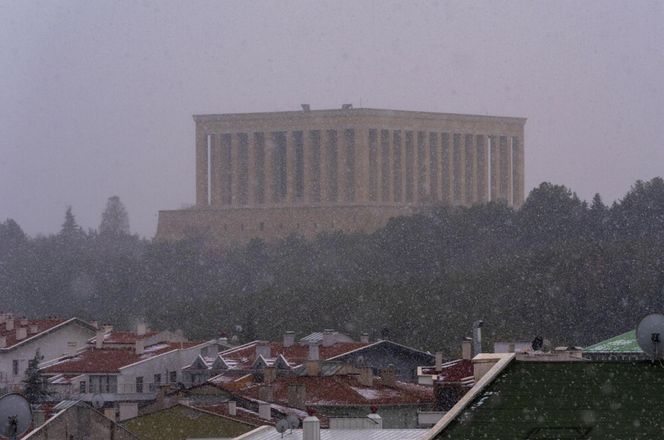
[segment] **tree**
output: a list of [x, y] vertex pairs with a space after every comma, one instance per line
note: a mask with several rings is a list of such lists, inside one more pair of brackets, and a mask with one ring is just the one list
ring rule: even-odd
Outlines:
[[28, 366], [25, 372], [25, 379], [23, 380], [24, 386], [24, 397], [32, 404], [37, 404], [46, 400], [51, 394], [48, 390], [45, 383], [42, 379], [39, 373], [39, 363], [42, 358], [39, 349], [35, 352], [35, 356], [28, 362]]
[[99, 230], [100, 234], [117, 236], [130, 234], [129, 220], [127, 212], [123, 204], [118, 196], [112, 196], [108, 198], [105, 210], [102, 214], [102, 218]]
[[83, 238], [85, 234], [77, 223], [73, 214], [71, 206], [68, 206], [65, 215], [65, 219], [62, 225], [59, 235], [67, 241], [72, 240], [77, 240]]

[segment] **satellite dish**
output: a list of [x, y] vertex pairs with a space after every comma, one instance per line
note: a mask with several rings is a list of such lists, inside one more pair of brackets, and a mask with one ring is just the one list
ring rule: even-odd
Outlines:
[[290, 429], [290, 423], [285, 419], [280, 419], [276, 424], [276, 428], [277, 432], [281, 433], [283, 438], [283, 433], [289, 429]]
[[20, 394], [13, 393], [4, 395], [0, 399], [0, 434], [8, 438], [13, 439], [22, 437], [28, 430], [32, 423], [32, 415], [30, 405], [28, 401]]
[[539, 351], [543, 348], [544, 342], [543, 338], [540, 336], [536, 336], [532, 342], [531, 345], [533, 351]]
[[289, 424], [290, 429], [296, 429], [299, 427], [300, 423], [300, 419], [296, 416], [292, 414], [286, 418], [286, 419]]
[[96, 394], [92, 396], [91, 402], [92, 406], [96, 409], [100, 409], [104, 407], [105, 402], [101, 394]]
[[664, 354], [664, 315], [658, 314], [649, 314], [642, 319], [638, 325], [636, 331], [636, 339], [639, 346], [645, 353], [651, 356], [653, 360], [662, 359]]

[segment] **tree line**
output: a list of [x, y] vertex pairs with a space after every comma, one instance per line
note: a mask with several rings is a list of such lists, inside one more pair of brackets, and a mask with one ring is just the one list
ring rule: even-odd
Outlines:
[[355, 336], [366, 330], [373, 338], [384, 337], [429, 350], [443, 350], [451, 356], [458, 355], [460, 339], [469, 334], [473, 320], [484, 319], [484, 340], [530, 340], [539, 334], [559, 345], [587, 345], [633, 328], [645, 313], [664, 311], [664, 180], [656, 178], [649, 181], [637, 181], [622, 199], [607, 207], [597, 194], [589, 204], [564, 186], [544, 182], [532, 190], [518, 211], [498, 201], [467, 207], [434, 206], [417, 215], [392, 219], [384, 228], [372, 233], [323, 233], [310, 240], [294, 235], [272, 244], [253, 239], [247, 246], [227, 252], [218, 251], [201, 235], [192, 235], [175, 243], [143, 239], [130, 233], [127, 213], [118, 197], [110, 198], [98, 230], [84, 231], [78, 226], [70, 208], [58, 234], [30, 238], [11, 218], [0, 224], [0, 300], [4, 309], [32, 316], [78, 316], [127, 328], [143, 317], [155, 328], [182, 328], [190, 338], [211, 338], [219, 335], [236, 336], [241, 340], [280, 338], [284, 330], [295, 330], [298, 334], [330, 327]]

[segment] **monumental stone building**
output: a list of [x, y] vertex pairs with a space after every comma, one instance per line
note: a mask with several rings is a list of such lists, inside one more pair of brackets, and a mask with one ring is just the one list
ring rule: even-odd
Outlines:
[[433, 204], [470, 205], [491, 200], [501, 200], [517, 208], [524, 200], [524, 118], [368, 109], [344, 105], [341, 109], [311, 110], [304, 104], [302, 111], [209, 115], [195, 115], [196, 133], [196, 205], [187, 209], [160, 211], [157, 239], [179, 239], [191, 233], [209, 235], [220, 246], [226, 248], [244, 244], [254, 237], [270, 241], [296, 233], [310, 238], [323, 231], [372, 231], [383, 226], [394, 216], [411, 214]]

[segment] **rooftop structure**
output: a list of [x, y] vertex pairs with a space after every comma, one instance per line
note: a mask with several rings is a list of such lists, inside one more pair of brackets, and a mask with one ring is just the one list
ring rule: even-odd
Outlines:
[[639, 346], [636, 340], [636, 330], [632, 330], [627, 332], [589, 346], [583, 349], [583, 356], [589, 359], [594, 360], [629, 361], [636, 360], [646, 360], [650, 358]]

